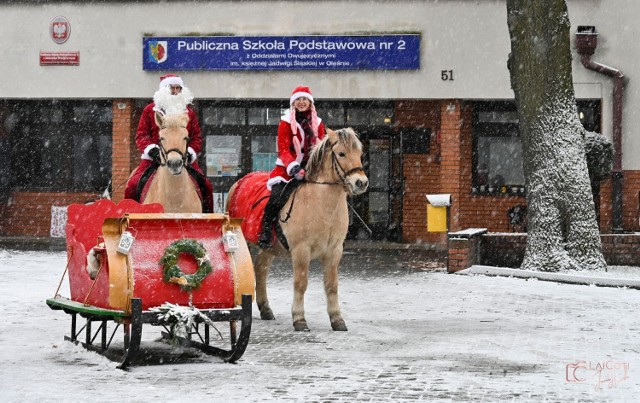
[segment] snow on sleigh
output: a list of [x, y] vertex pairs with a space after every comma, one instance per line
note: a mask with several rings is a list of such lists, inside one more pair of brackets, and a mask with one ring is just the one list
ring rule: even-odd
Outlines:
[[[117, 205], [109, 200], [101, 200], [90, 205], [71, 205], [68, 209], [68, 221], [66, 229], [68, 262], [65, 271], [69, 275], [70, 299], [57, 294], [46, 302], [51, 309], [63, 311], [71, 316], [71, 330], [66, 339], [119, 362], [118, 368], [124, 368], [140, 359], [143, 323], [163, 327], [162, 340], [183, 346], [197, 348], [206, 354], [218, 356], [227, 362], [235, 362], [242, 356], [247, 346], [251, 329], [251, 308], [254, 289], [254, 277], [251, 257], [240, 227], [240, 221], [221, 214], [194, 214], [164, 213], [161, 204], [140, 204], [131, 200], [124, 200]], [[225, 338], [214, 325], [218, 322], [229, 322], [230, 335]], [[89, 274], [87, 261], [96, 258], [98, 269]], [[122, 342], [116, 334], [124, 334]]]

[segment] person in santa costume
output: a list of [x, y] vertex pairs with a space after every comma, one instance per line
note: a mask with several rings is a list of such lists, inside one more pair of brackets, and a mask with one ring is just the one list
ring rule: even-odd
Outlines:
[[279, 125], [277, 142], [278, 156], [275, 167], [271, 172], [266, 187], [272, 191], [265, 209], [259, 243], [260, 248], [267, 248], [271, 246], [273, 224], [277, 218], [279, 211], [286, 202], [289, 196], [297, 184], [304, 179], [305, 173], [304, 169], [308, 160], [311, 148], [325, 136], [325, 128], [324, 124], [317, 114], [314, 104], [314, 99], [309, 88], [305, 86], [299, 86], [294, 89], [290, 98], [290, 108], [282, 117]]
[[129, 178], [125, 192], [124, 197], [138, 201], [142, 190], [139, 186], [140, 180], [147, 170], [157, 168], [160, 162], [160, 147], [159, 128], [155, 122], [155, 113], [159, 112], [166, 115], [184, 113], [188, 113], [189, 121], [187, 128], [189, 137], [187, 150], [188, 154], [187, 159], [192, 169], [188, 170], [200, 188], [203, 200], [203, 213], [213, 213], [213, 187], [198, 165], [197, 156], [202, 147], [202, 139], [200, 126], [196, 114], [190, 106], [193, 100], [193, 96], [190, 90], [186, 87], [180, 77], [173, 74], [168, 74], [160, 78], [159, 88], [154, 95], [154, 101], [145, 107], [140, 118], [135, 138], [136, 146], [142, 154], [140, 164]]

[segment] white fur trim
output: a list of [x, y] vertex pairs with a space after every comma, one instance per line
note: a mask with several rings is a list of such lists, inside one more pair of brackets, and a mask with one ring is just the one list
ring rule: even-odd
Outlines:
[[191, 156], [192, 157], [191, 159], [192, 163], [196, 161], [197, 161], [197, 154], [193, 148], [192, 147], [188, 147], [188, 152]]
[[290, 123], [291, 118], [290, 115], [290, 109], [287, 109], [281, 117], [281, 120], [286, 122], [289, 123]]
[[168, 77], [163, 80], [162, 79], [159, 85], [159, 88], [167, 87], [171, 85], [178, 85], [182, 87], [184, 87], [183, 80], [179, 77]]
[[295, 100], [299, 98], [304, 97], [308, 98], [311, 102], [311, 103], [315, 103], [314, 102], [313, 96], [309, 93], [305, 92], [295, 92], [290, 98], [290, 105], [294, 103]]
[[149, 151], [154, 148], [159, 148], [159, 146], [155, 144], [151, 144], [146, 147], [143, 154], [142, 153], [141, 159], [149, 160], [153, 160], [154, 159], [149, 156]]
[[291, 170], [297, 166], [301, 166], [300, 165], [297, 161], [293, 161], [287, 166], [286, 170], [287, 174], [291, 175]]
[[278, 177], [270, 178], [267, 182], [267, 187], [270, 191], [272, 189], [272, 185], [283, 182], [284, 183], [286, 183], [291, 182], [286, 180], [282, 177], [280, 176], [276, 176]]

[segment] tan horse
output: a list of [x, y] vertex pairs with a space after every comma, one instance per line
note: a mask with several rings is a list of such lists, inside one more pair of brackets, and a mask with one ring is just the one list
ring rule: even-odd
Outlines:
[[[202, 204], [195, 186], [186, 169], [188, 151], [187, 150], [188, 135], [187, 126], [189, 118], [187, 114], [164, 116], [156, 111], [155, 118], [156, 123], [160, 129], [160, 152], [161, 162], [153, 178], [142, 204], [161, 203], [166, 213], [202, 213]], [[101, 254], [93, 247], [87, 254], [87, 271], [93, 280], [97, 274], [101, 264]], [[98, 249], [104, 245], [98, 244]]]
[[165, 116], [156, 112], [155, 117], [156, 123], [160, 129], [160, 152], [161, 162], [144, 199], [143, 204], [159, 203], [163, 205], [165, 212], [176, 213], [202, 213], [202, 204], [196, 187], [186, 169], [188, 162], [188, 153], [187, 149], [188, 137], [187, 125], [189, 119], [187, 114]]
[[[343, 243], [347, 233], [349, 220], [348, 213], [347, 195], [357, 195], [365, 192], [368, 186], [368, 180], [362, 167], [362, 145], [355, 132], [350, 128], [334, 131], [328, 130], [326, 136], [312, 150], [307, 166], [306, 180], [294, 191], [280, 213], [279, 222], [289, 247], [288, 253], [280, 242], [274, 243], [273, 248], [260, 250], [254, 260], [254, 265], [256, 284], [256, 300], [262, 320], [275, 319], [267, 297], [267, 280], [271, 263], [275, 256], [289, 253], [293, 267], [294, 281], [294, 294], [292, 308], [293, 328], [298, 331], [308, 331], [304, 307], [304, 295], [307, 288], [310, 262], [317, 259], [321, 262], [324, 272], [324, 288], [327, 301], [327, 309], [333, 331], [346, 331], [347, 327], [342, 317], [338, 297], [338, 267], [343, 251]], [[241, 193], [242, 180], [231, 187], [227, 200], [229, 204], [227, 209], [230, 213], [240, 211], [234, 205], [233, 192]], [[266, 186], [266, 174], [261, 173], [262, 183]], [[256, 239], [246, 239], [255, 244]]]

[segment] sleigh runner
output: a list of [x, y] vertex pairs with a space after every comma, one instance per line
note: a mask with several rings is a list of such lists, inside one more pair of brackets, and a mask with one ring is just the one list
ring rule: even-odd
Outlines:
[[[68, 211], [69, 218], [66, 230], [70, 299], [57, 295], [46, 301], [51, 309], [63, 311], [71, 316], [70, 334], [66, 339], [119, 362], [119, 369], [135, 363], [141, 346], [143, 324], [163, 326], [162, 338], [198, 349], [207, 354], [219, 356], [228, 362], [234, 362], [242, 356], [247, 346], [251, 329], [251, 306], [254, 287], [253, 267], [248, 248], [240, 228], [240, 220], [219, 214], [164, 214], [160, 204], [141, 205], [131, 200], [125, 200], [117, 205], [106, 199], [90, 205], [70, 205]], [[87, 255], [97, 257], [100, 263], [93, 280], [87, 269]], [[229, 322], [229, 336], [221, 341], [214, 322]], [[120, 330], [123, 334], [122, 344], [115, 336]]]

